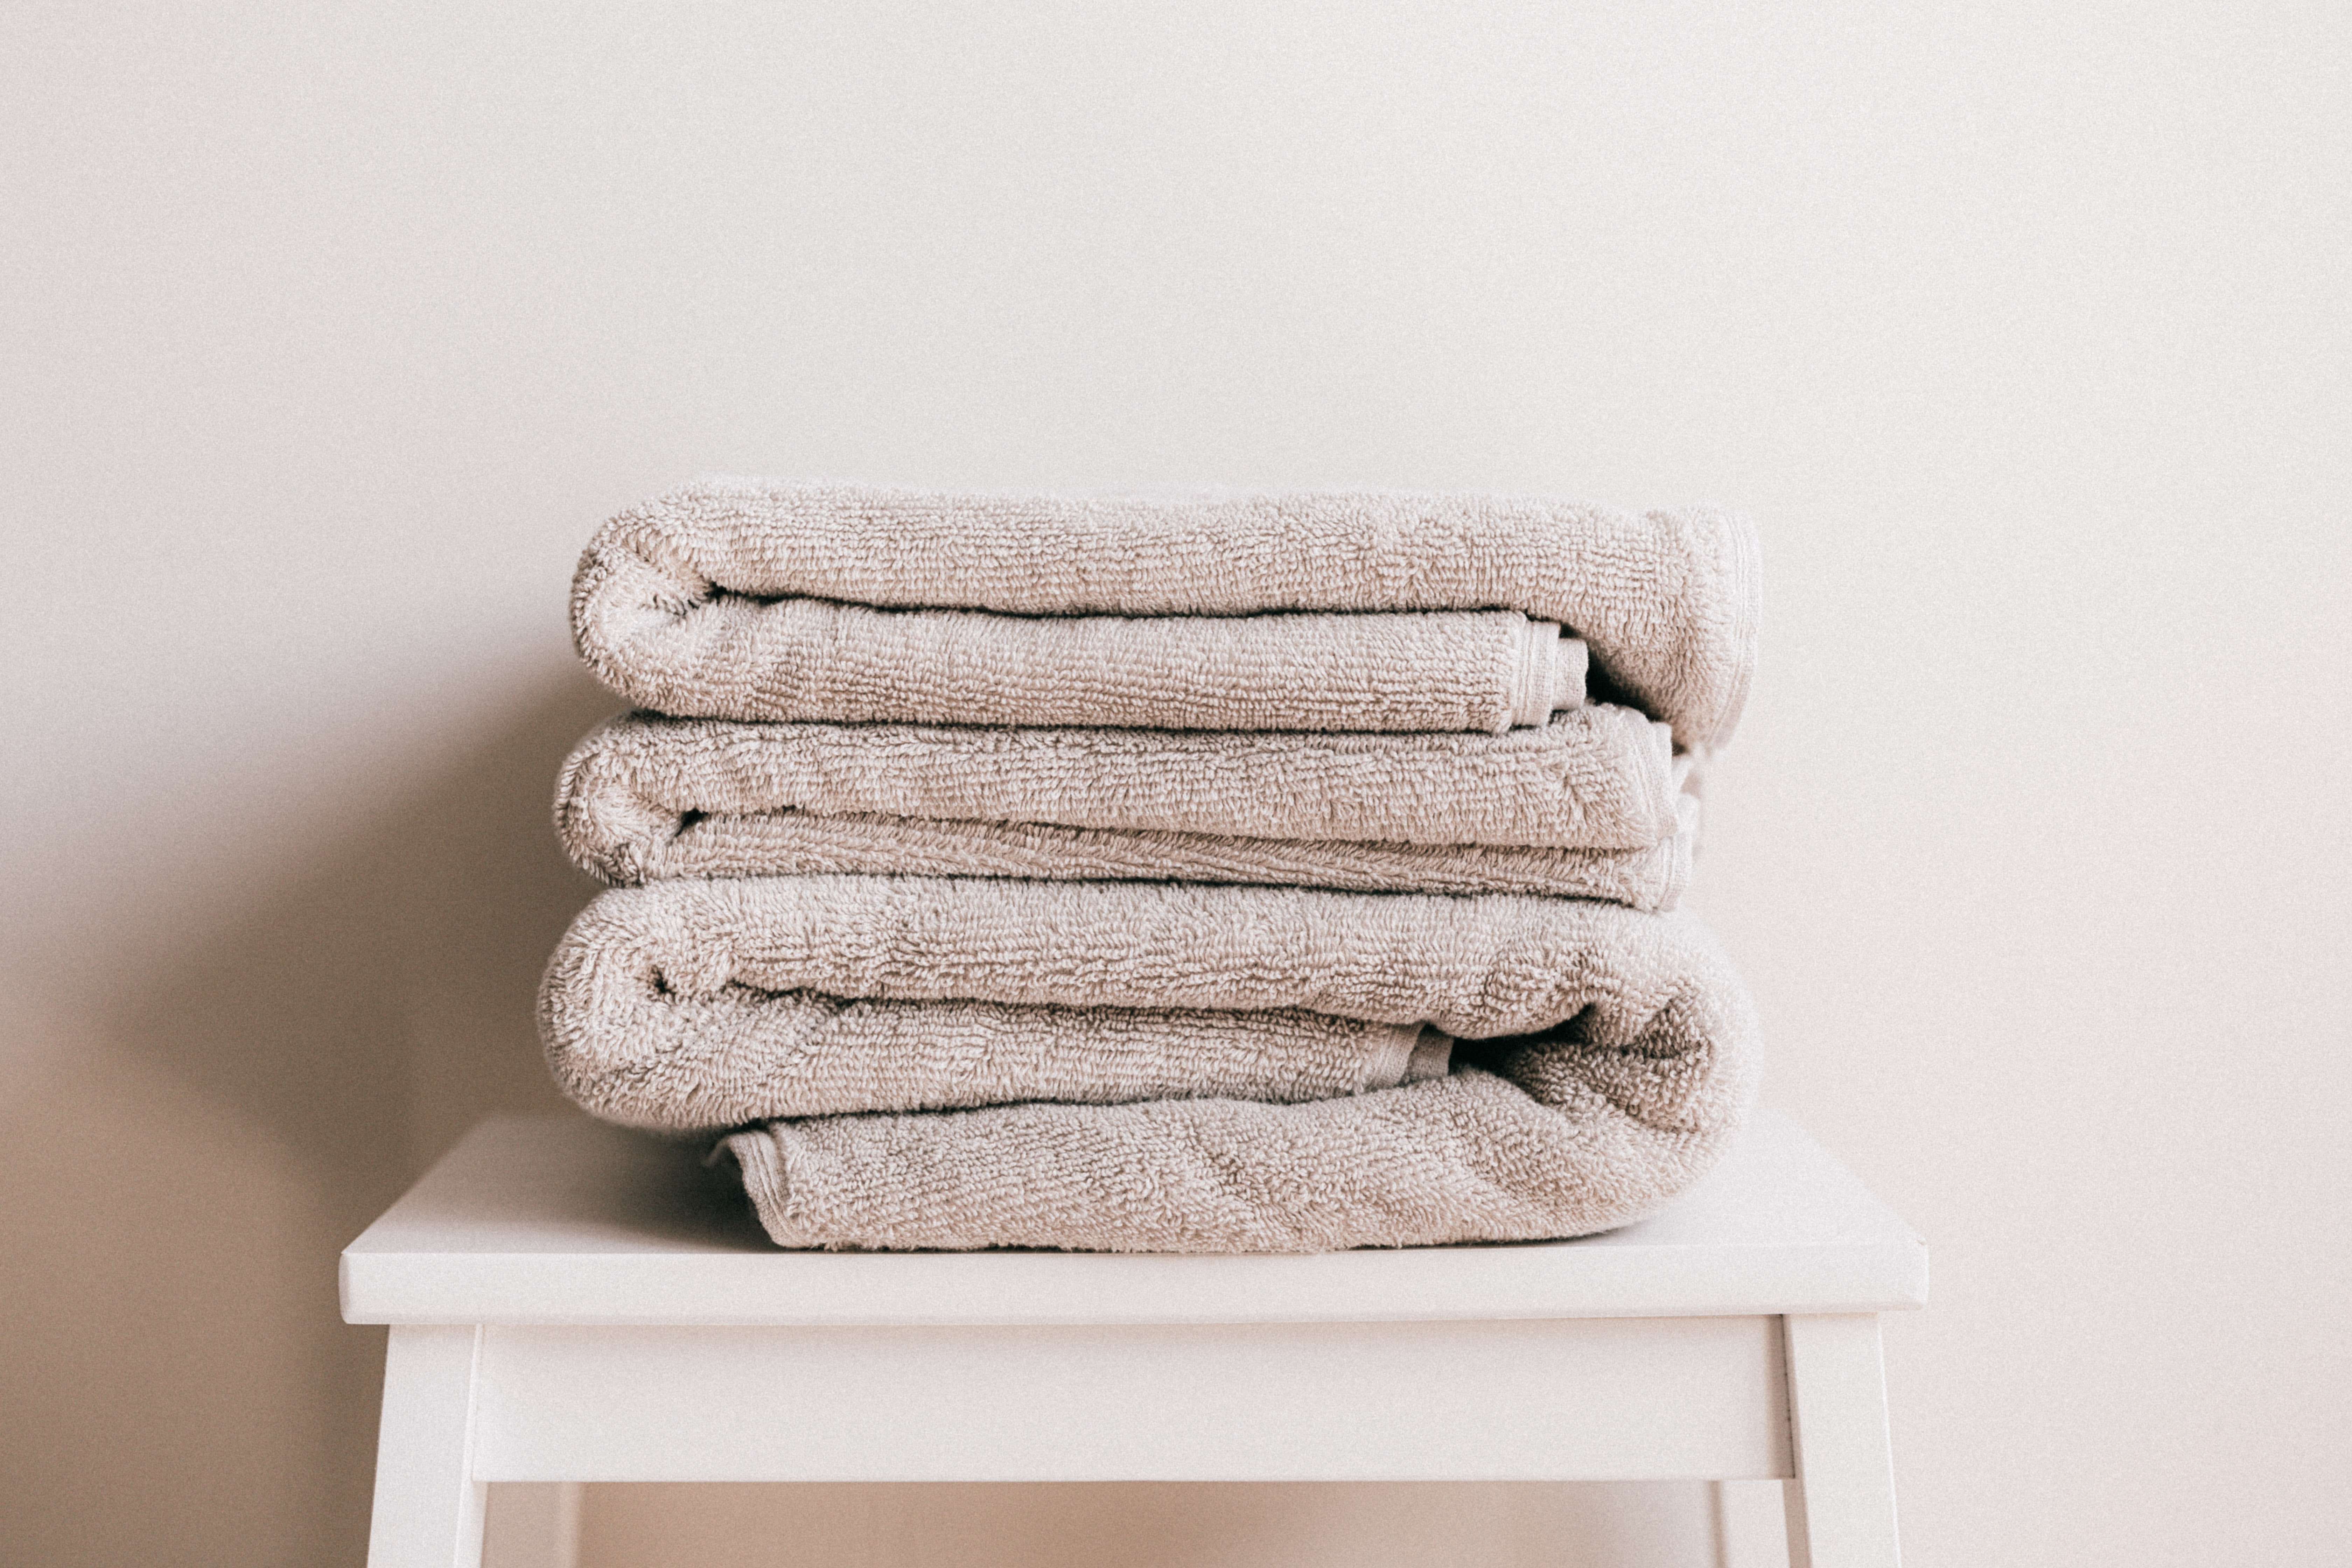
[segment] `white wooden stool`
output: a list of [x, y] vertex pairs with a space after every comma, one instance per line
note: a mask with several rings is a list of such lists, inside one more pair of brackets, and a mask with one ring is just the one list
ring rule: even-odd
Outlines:
[[370, 1555], [371, 1568], [471, 1568], [480, 1561], [488, 1483], [655, 1480], [1370, 1480], [1717, 1479], [1730, 1563], [1777, 1561], [1754, 1544], [1757, 1498], [1783, 1493], [1789, 1560], [1799, 1568], [1895, 1568], [1898, 1556], [1878, 1312], [1924, 1304], [1925, 1247], [1845, 1171], [1786, 1121], [1761, 1114], [1719, 1169], [1653, 1219], [1576, 1242], [1290, 1256], [1186, 1257], [1035, 1253], [836, 1254], [778, 1252], [760, 1235], [740, 1192], [699, 1167], [695, 1154], [572, 1119], [485, 1121], [342, 1254], [341, 1295], [347, 1321], [391, 1324]]

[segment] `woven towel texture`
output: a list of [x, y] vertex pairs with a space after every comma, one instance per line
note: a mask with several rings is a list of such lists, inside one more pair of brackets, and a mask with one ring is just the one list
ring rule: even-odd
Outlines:
[[1381, 891], [1509, 892], [1600, 898], [1651, 909], [1670, 908], [1687, 874], [1697, 803], [1676, 789], [1689, 759], [1675, 760], [1663, 727], [1621, 708], [1586, 707], [1507, 736], [1253, 734], [1099, 730], [1006, 730], [740, 723], [631, 715], [593, 731], [564, 764], [555, 815], [564, 848], [585, 869], [617, 886], [666, 878], [855, 872], [1244, 882]]
[[[728, 1139], [771, 1237], [787, 1247], [953, 1247], [1013, 1245], [1116, 1250], [1261, 1251], [1559, 1237], [1622, 1224], [1678, 1191], [1711, 1162], [1743, 1114], [1755, 1083], [1754, 1023], [1739, 984], [1694, 926], [1682, 920], [1563, 900], [1392, 899], [1252, 889], [1075, 889], [1045, 884], [946, 883], [915, 893], [842, 886], [730, 900], [740, 945], [761, 948], [752, 987], [664, 999], [646, 977], [648, 943], [614, 963], [654, 1009], [731, 1008], [727, 1024], [688, 1028], [686, 1038], [732, 1041], [738, 1072], [763, 1055], [780, 1089], [797, 1075], [817, 1076], [832, 1042], [808, 1037], [805, 997], [789, 1002], [791, 1046], [758, 1053], [763, 981], [843, 975], [839, 959], [800, 963], [800, 942], [774, 939], [814, 900], [866, 921], [913, 913], [901, 900], [958, 907], [948, 923], [986, 942], [995, 1006], [975, 1021], [966, 1003], [937, 1009], [949, 1029], [894, 1034], [897, 1047], [937, 1037], [939, 1078], [985, 1077], [991, 1049], [1016, 1049], [1025, 1028], [1097, 1030], [1101, 1020], [1044, 998], [1115, 994], [1139, 1006], [1152, 1029], [1064, 1059], [1121, 1063], [1180, 1052], [1187, 1094], [1129, 1097], [1109, 1078], [1067, 1088], [1068, 1098], [1115, 1103], [1021, 1103], [972, 1110], [780, 1120]], [[1324, 1041], [1287, 1032], [1307, 1002], [1332, 1023], [1431, 1016], [1465, 1027], [1446, 1077], [1384, 1089], [1366, 1068], [1394, 1039], [1339, 1033]], [[972, 972], [938, 973], [934, 919], [919, 914], [924, 961], [886, 958], [865, 970], [876, 990], [971, 990]], [[687, 911], [634, 907], [612, 920], [639, 940]], [[908, 1071], [897, 1050], [842, 1052], [884, 1078]], [[652, 1061], [663, 1047], [636, 1045], [606, 1056], [606, 1071]], [[1316, 1081], [1272, 1087], [1286, 1069]], [[1222, 1000], [1243, 1012], [1193, 1011]], [[651, 889], [604, 896], [641, 901]]]
[[641, 880], [667, 878], [854, 874], [1013, 878], [1052, 880], [1186, 881], [1381, 892], [1510, 893], [1597, 900], [1654, 911], [1673, 909], [1688, 879], [1700, 807], [1697, 799], [1683, 796], [1684, 829], [1663, 844], [1641, 850], [1588, 850], [1471, 845], [1412, 845], [1303, 841], [866, 816], [829, 816], [786, 811], [746, 816], [714, 816], [695, 820], [666, 842], [647, 847]]
[[[1736, 1122], [1752, 1088], [1753, 1025], [1737, 981], [1689, 921], [1571, 900], [1354, 895], [1290, 889], [856, 877], [661, 882], [602, 895], [566, 934], [542, 991], [541, 1023], [556, 1078], [586, 1107], [629, 1124], [681, 1132], [774, 1118], [760, 1149], [734, 1146], [772, 1236], [789, 1246], [954, 1247], [1012, 1245], [1166, 1250], [1266, 1250], [1569, 1235], [1620, 1222], [1686, 1182]], [[1406, 1064], [1431, 1030], [1460, 1039], [1452, 1075], [1416, 1084]]]
[[[635, 701], [671, 714], [765, 720], [1129, 725], [1173, 728], [1497, 731], [1581, 700], [1572, 659], [1588, 650], [1615, 692], [1672, 727], [1682, 745], [1719, 746], [1735, 727], [1752, 668], [1758, 573], [1752, 532], [1741, 520], [1708, 510], [1630, 514], [1552, 502], [1481, 498], [1324, 494], [1172, 501], [941, 495], [850, 487], [710, 480], [618, 514], [596, 532], [575, 574], [571, 610], [576, 646], [598, 677]], [[1569, 656], [1559, 625], [1585, 645]]]
[[1530, 500], [1349, 495], [1078, 501], [717, 480], [623, 512], [596, 531], [572, 584], [573, 636], [591, 668], [645, 709], [599, 726], [563, 764], [554, 815], [565, 852], [608, 886], [565, 933], [541, 984], [539, 1028], [557, 1083], [594, 1115], [660, 1134], [717, 1140], [775, 1242], [790, 1247], [1251, 1252], [1556, 1238], [1612, 1227], [1652, 1211], [1708, 1168], [1739, 1125], [1756, 1086], [1755, 1020], [1739, 982], [1696, 923], [1671, 911], [1690, 874], [1700, 771], [1737, 722], [1752, 665], [1757, 570], [1747, 525], [1710, 510], [1634, 515]]

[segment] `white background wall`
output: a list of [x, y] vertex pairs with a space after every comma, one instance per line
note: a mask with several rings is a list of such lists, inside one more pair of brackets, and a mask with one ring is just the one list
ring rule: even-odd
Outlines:
[[[278, 1564], [359, 1560], [381, 1337], [334, 1320], [334, 1251], [482, 1111], [551, 1105], [528, 1014], [539, 963], [589, 888], [555, 857], [544, 805], [562, 750], [607, 703], [570, 667], [562, 604], [573, 555], [604, 512], [704, 470], [988, 488], [1357, 485], [1550, 492], [1636, 506], [1703, 499], [1750, 508], [1768, 542], [1767, 658], [1744, 731], [1718, 774], [1697, 903], [1748, 969], [1770, 1028], [1769, 1099], [1805, 1120], [1931, 1239], [1936, 1304], [1888, 1331], [1903, 1521], [1914, 1563], [2334, 1563], [2352, 1555], [2347, 947], [2347, 16], [2339, 5], [814, 5], [8, 7], [0, 16], [0, 520], [5, 520], [5, 1049], [0, 1056], [0, 1510], [11, 1562]], [[588, 1561], [1303, 1563], [1501, 1561], [1685, 1562], [1705, 1544], [1685, 1492], [1197, 1495], [595, 1492]]]

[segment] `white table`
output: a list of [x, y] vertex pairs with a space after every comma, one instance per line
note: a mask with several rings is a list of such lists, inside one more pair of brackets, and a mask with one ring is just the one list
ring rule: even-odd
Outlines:
[[1297, 1256], [1176, 1257], [1038, 1253], [837, 1254], [778, 1252], [759, 1233], [740, 1190], [699, 1167], [695, 1153], [572, 1119], [485, 1121], [342, 1254], [341, 1295], [347, 1321], [391, 1324], [371, 1547], [371, 1568], [470, 1568], [479, 1562], [488, 1483], [607, 1480], [1339, 1480], [1717, 1479], [1731, 1562], [1778, 1561], [1754, 1543], [1757, 1498], [1783, 1493], [1790, 1561], [1800, 1568], [1894, 1568], [1898, 1556], [1878, 1312], [1925, 1303], [1926, 1249], [1900, 1221], [1792, 1124], [1761, 1114], [1718, 1170], [1653, 1219], [1571, 1242]]

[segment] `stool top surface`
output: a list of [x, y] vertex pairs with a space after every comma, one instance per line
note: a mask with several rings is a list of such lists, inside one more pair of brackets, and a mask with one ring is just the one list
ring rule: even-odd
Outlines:
[[1835, 1160], [1787, 1119], [1760, 1110], [1718, 1167], [1654, 1216], [1615, 1231], [1566, 1241], [1290, 1255], [1189, 1256], [1036, 1252], [837, 1253], [781, 1251], [763, 1237], [739, 1186], [701, 1166], [698, 1149], [656, 1141], [576, 1117], [506, 1117], [483, 1121], [343, 1252], [341, 1279], [344, 1319], [361, 1323], [902, 1325], [1453, 1320], [1874, 1311], [1925, 1304], [1925, 1244]]

